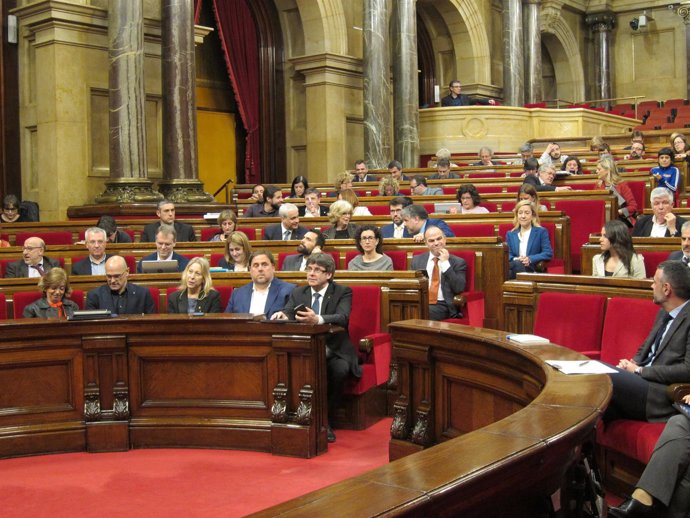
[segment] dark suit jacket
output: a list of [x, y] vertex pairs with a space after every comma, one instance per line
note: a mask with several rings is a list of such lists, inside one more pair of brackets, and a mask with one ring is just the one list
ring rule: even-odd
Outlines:
[[[195, 312], [202, 313], [222, 313], [220, 293], [212, 288], [204, 298], [197, 301]], [[187, 290], [179, 290], [171, 294], [168, 298], [168, 313], [186, 314], [188, 301]]]
[[[180, 242], [197, 241], [193, 227], [187, 224], [175, 221], [174, 226], [176, 233], [176, 241]], [[155, 236], [161, 224], [160, 221], [156, 221], [145, 226], [140, 239], [141, 242], [155, 242]]]
[[[328, 215], [329, 209], [328, 207], [323, 205], [319, 205], [320, 215], [320, 216], [324, 217]], [[306, 206], [302, 206], [298, 208], [298, 212], [300, 217], [305, 217], [306, 210]]]
[[[634, 237], [649, 237], [653, 227], [653, 215], [643, 215], [638, 218], [633, 228], [632, 235]], [[677, 215], [676, 218], [676, 236], [680, 236], [680, 230], [682, 226], [687, 220], [682, 217]], [[672, 237], [667, 228], [666, 237]]]
[[[666, 395], [667, 386], [674, 383], [685, 383], [690, 382], [690, 304], [687, 304], [672, 322], [659, 346], [654, 362], [651, 366], [642, 368], [641, 377], [650, 382], [647, 398], [646, 407], [648, 419], [652, 419], [667, 416], [669, 402]], [[633, 358], [636, 363], [643, 363], [651, 348], [659, 328], [662, 323], [665, 311], [660, 310], [650, 333]]]
[[[348, 287], [343, 286], [331, 281], [326, 291], [321, 306], [321, 315], [326, 323], [343, 327], [345, 331], [330, 335], [327, 341], [328, 348], [338, 357], [347, 361], [349, 365], [351, 374], [356, 377], [361, 377], [361, 368], [358, 362], [358, 358], [349, 337], [348, 328], [352, 302], [352, 290]], [[290, 296], [286, 306], [283, 311], [290, 319], [294, 319], [295, 315], [294, 308], [301, 304], [311, 308], [312, 299], [310, 286], [306, 285], [295, 288]]]
[[[443, 298], [449, 308], [452, 318], [460, 315], [457, 310], [453, 302], [454, 296], [460, 294], [464, 291], [466, 284], [466, 275], [467, 267], [466, 263], [463, 259], [451, 254], [449, 257], [450, 267], [446, 271], [441, 274], [441, 290], [443, 294]], [[412, 257], [411, 270], [421, 270], [426, 271], [426, 267], [429, 260], [430, 252], [425, 253]]]
[[[6, 264], [5, 278], [14, 278], [29, 277], [29, 268], [23, 259]], [[51, 259], [45, 256], [43, 258], [43, 263], [44, 273], [55, 267], [60, 267], [59, 261]]]
[[[430, 226], [435, 226], [439, 228], [443, 233], [447, 237], [455, 237], [455, 234], [453, 232], [443, 220], [438, 219], [434, 219], [428, 218], [426, 224], [420, 232], [424, 232]], [[406, 227], [403, 234], [403, 238], [410, 238], [415, 236], [410, 234]]]
[[542, 184], [538, 177], [533, 175], [529, 175], [524, 178], [523, 184], [529, 184], [533, 185], [538, 192], [549, 191], [555, 191], [556, 187], [553, 185], [546, 185]]
[[[282, 223], [277, 224], [269, 225], [264, 228], [263, 237], [266, 240], [283, 240], [283, 232]], [[296, 230], [292, 231], [291, 239], [296, 240], [301, 240], [304, 236], [308, 229], [302, 226], [298, 226]]]
[[[269, 319], [275, 312], [283, 310], [291, 293], [296, 285], [280, 280], [275, 276], [270, 287], [264, 310], [265, 317]], [[232, 291], [231, 297], [225, 310], [226, 313], [248, 313], [250, 309], [253, 289], [253, 283], [250, 283]]]
[[[335, 224], [323, 232], [323, 236], [327, 239], [334, 239], [336, 231]], [[354, 238], [358, 226], [353, 223], [349, 223], [347, 229], [348, 234], [349, 238]]]
[[[86, 258], [72, 265], [72, 275], [92, 275], [90, 258], [88, 255]], [[106, 253], [105, 258], [106, 262], [112, 255]]]
[[300, 267], [304, 256], [301, 254], [296, 254], [285, 257], [281, 266], [281, 271], [300, 271]]
[[[189, 261], [187, 258], [173, 251], [172, 257], [169, 259], [173, 260], [173, 259], [178, 261], [178, 272], [182, 272], [186, 267]], [[143, 257], [137, 264], [137, 273], [142, 273], [142, 261], [153, 261], [157, 260], [157, 252], [153, 253]]]
[[99, 309], [108, 309], [114, 314], [151, 314], [155, 313], [155, 306], [151, 294], [147, 288], [128, 282], [125, 292], [120, 295], [118, 307], [115, 307], [115, 298], [107, 284], [91, 290], [87, 293], [86, 306], [86, 310]]
[[[550, 242], [548, 232], [544, 227], [532, 227], [528, 241], [527, 248], [527, 254], [532, 264], [545, 260], [550, 260], [553, 256], [553, 251]], [[506, 232], [506, 240], [508, 245], [510, 261], [519, 256], [519, 249], [520, 245], [519, 238], [519, 230]]]

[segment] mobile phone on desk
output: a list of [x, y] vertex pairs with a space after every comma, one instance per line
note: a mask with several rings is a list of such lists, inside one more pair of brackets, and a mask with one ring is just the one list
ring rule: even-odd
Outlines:
[[296, 315], [297, 312], [301, 312], [306, 310], [306, 306], [303, 304], [298, 304], [294, 309]]

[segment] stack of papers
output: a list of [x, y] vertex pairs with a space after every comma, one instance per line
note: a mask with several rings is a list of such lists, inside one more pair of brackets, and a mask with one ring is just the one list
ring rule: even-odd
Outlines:
[[529, 334], [514, 334], [512, 335], [507, 335], [507, 339], [516, 343], [527, 345], [532, 345], [549, 344], [550, 340], [546, 338], [537, 335]]
[[599, 374], [616, 373], [617, 371], [605, 364], [595, 360], [576, 361], [562, 360], [546, 360], [546, 363], [565, 374]]

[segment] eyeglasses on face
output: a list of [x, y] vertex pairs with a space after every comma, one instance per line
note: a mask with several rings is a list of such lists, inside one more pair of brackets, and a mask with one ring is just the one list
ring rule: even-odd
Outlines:
[[377, 238], [374, 236], [361, 236], [360, 239], [361, 241], [365, 241], [374, 240]]

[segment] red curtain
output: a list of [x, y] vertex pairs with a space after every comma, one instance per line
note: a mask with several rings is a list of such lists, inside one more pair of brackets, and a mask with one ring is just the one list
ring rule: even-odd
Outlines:
[[[243, 125], [246, 131], [244, 183], [257, 183], [261, 181], [260, 169], [259, 102], [259, 65], [258, 42], [255, 23], [246, 0], [212, 0], [217, 25], [226, 63]], [[201, 0], [197, 0], [196, 14], [198, 19]]]

